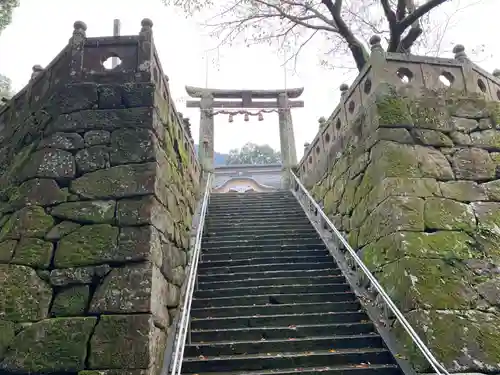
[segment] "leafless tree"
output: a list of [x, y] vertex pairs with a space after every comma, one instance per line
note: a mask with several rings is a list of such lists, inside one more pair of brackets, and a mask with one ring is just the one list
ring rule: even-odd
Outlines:
[[[387, 52], [409, 52], [413, 48], [425, 46], [429, 52], [440, 50], [447, 25], [432, 23], [429, 16], [431, 12], [445, 2], [457, 2], [457, 12], [460, 0], [299, 0], [163, 0], [165, 4], [181, 7], [187, 14], [192, 15], [204, 11], [216, 12], [205, 24], [211, 35], [219, 40], [219, 45], [229, 45], [242, 40], [248, 45], [263, 43], [276, 44], [281, 48], [291, 51], [289, 59], [296, 58], [307, 44], [315, 38], [324, 38], [327, 57], [341, 53], [349, 53], [354, 60], [357, 69], [361, 70], [368, 60], [368, 40], [374, 33], [379, 35], [385, 40]], [[322, 59], [325, 64], [329, 59]]]

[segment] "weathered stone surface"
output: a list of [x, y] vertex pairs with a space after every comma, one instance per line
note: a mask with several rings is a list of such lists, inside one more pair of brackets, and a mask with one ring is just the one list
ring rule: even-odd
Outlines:
[[129, 109], [123, 109], [101, 110], [97, 111], [87, 110], [59, 116], [55, 121], [50, 124], [49, 131], [54, 132], [58, 131], [67, 132], [73, 132], [106, 129], [108, 130], [122, 128], [134, 128], [141, 127], [150, 128], [152, 125], [152, 118], [153, 108], [131, 108]]
[[76, 168], [74, 158], [70, 152], [58, 149], [46, 148], [35, 152], [31, 155], [29, 160], [21, 173], [22, 180], [28, 180], [34, 178], [44, 178], [67, 179], [73, 178], [76, 172]]
[[108, 147], [104, 146], [92, 146], [82, 150], [77, 153], [75, 157], [76, 163], [78, 170], [84, 173], [92, 172], [100, 169], [104, 169], [110, 167], [109, 156], [109, 151]]
[[113, 84], [105, 84], [103, 85], [99, 85], [98, 91], [99, 95], [99, 99], [98, 103], [100, 109], [110, 109], [121, 108], [123, 104], [121, 92], [121, 86]]
[[130, 199], [121, 199], [117, 204], [116, 217], [117, 215], [117, 221], [119, 225], [127, 226], [134, 225], [144, 225], [152, 223], [152, 217], [156, 208], [155, 206], [160, 204], [153, 195], [148, 195], [146, 196]]
[[109, 265], [98, 265], [100, 266], [83, 267], [71, 268], [57, 269], [50, 271], [50, 283], [55, 286], [65, 286], [79, 284], [89, 284], [93, 282], [94, 278], [101, 278], [108, 274], [111, 269]]
[[484, 282], [478, 285], [477, 289], [480, 295], [488, 301], [491, 305], [500, 306], [500, 278], [496, 278]]
[[15, 336], [15, 324], [12, 322], [0, 320], [0, 362], [2, 358], [3, 360], [4, 354], [11, 343]]
[[112, 165], [117, 165], [121, 164], [147, 162], [155, 160], [155, 151], [154, 142], [156, 138], [152, 132], [147, 129], [136, 128], [138, 129], [121, 129], [114, 131], [111, 135], [111, 152], [110, 156]]
[[452, 117], [451, 120], [453, 124], [454, 129], [455, 129], [460, 132], [469, 133], [477, 129], [478, 129], [479, 125], [477, 120], [469, 118], [459, 117]]
[[494, 202], [476, 202], [471, 204], [478, 220], [478, 228], [482, 230], [488, 231], [497, 235], [500, 235], [500, 203]]
[[429, 198], [425, 200], [424, 215], [424, 220], [426, 228], [434, 230], [463, 230], [471, 233], [476, 227], [476, 219], [472, 207], [464, 203], [457, 202], [453, 200], [444, 198]]
[[51, 99], [51, 105], [46, 107], [54, 117], [62, 113], [73, 113], [82, 110], [94, 109], [97, 102], [97, 85], [93, 83], [74, 83], [64, 85], [64, 88], [56, 92]]
[[174, 245], [168, 242], [163, 244], [162, 249], [163, 258], [162, 262], [161, 271], [168, 281], [177, 286], [181, 286], [184, 278], [184, 268], [187, 263], [187, 253], [179, 249]]
[[26, 322], [40, 320], [47, 316], [48, 311], [52, 296], [52, 291], [50, 287], [39, 278], [34, 270], [25, 266], [9, 265], [0, 265], [0, 303], [0, 319], [16, 322]]
[[52, 217], [46, 214], [43, 208], [39, 206], [32, 206], [30, 207], [26, 207], [18, 211], [11, 215], [0, 231], [0, 238], [5, 239], [17, 239], [22, 236], [43, 238], [44, 236], [53, 225], [54, 221]]
[[67, 195], [64, 191], [60, 189], [55, 180], [47, 179], [34, 179], [24, 182], [10, 197], [10, 204], [15, 208], [21, 208], [30, 205], [47, 206], [67, 201]]
[[486, 150], [475, 148], [471, 148], [469, 149], [459, 149], [452, 157], [452, 165], [457, 179], [472, 180], [480, 181], [494, 178], [496, 167]]
[[25, 373], [31, 372], [35, 373], [74, 372], [84, 369], [87, 350], [87, 343], [97, 321], [96, 317], [75, 317], [73, 318], [61, 318], [49, 319], [37, 322], [27, 327], [13, 340], [4, 360], [0, 364], [0, 370]]
[[37, 149], [49, 148], [53, 148], [65, 150], [70, 151], [79, 149], [84, 147], [84, 141], [82, 137], [77, 133], [62, 133], [58, 132], [53, 134], [47, 138], [42, 139]]
[[53, 250], [53, 243], [36, 238], [21, 238], [16, 247], [14, 256], [11, 263], [16, 264], [30, 266], [36, 268], [49, 268]]
[[0, 262], [3, 263], [8, 263], [11, 259], [13, 255], [15, 247], [16, 247], [18, 241], [14, 240], [8, 240], [0, 242]]
[[112, 226], [108, 224], [98, 224], [94, 225], [86, 225], [72, 232], [61, 239], [56, 250], [54, 261], [56, 267], [61, 268], [99, 264], [105, 263], [109, 261], [118, 261], [122, 259], [115, 259], [114, 254], [116, 253], [118, 232], [118, 228]]
[[493, 151], [500, 151], [500, 131], [491, 129], [487, 129], [489, 130], [484, 130], [476, 132], [470, 133], [472, 145], [484, 148]]
[[412, 137], [410, 133], [407, 129], [403, 128], [378, 128], [377, 131], [377, 138], [380, 140], [394, 141], [400, 143], [413, 144], [414, 142]]
[[493, 181], [481, 184], [481, 186], [486, 192], [486, 194], [489, 200], [500, 201], [500, 180], [496, 180], [494, 181]]
[[152, 260], [155, 265], [161, 265], [161, 244], [159, 234], [153, 226], [141, 226], [139, 227], [129, 227], [121, 228], [118, 240], [118, 248], [116, 256], [117, 256], [121, 259], [129, 261], [139, 261], [148, 259]]
[[63, 221], [55, 226], [46, 234], [45, 238], [49, 240], [58, 240], [75, 230], [82, 226], [81, 225], [81, 224], [69, 221]]
[[176, 292], [170, 288], [160, 272], [158, 268], [149, 263], [145, 263], [112, 270], [106, 277], [103, 283], [99, 287], [95, 294], [91, 304], [90, 311], [94, 313], [138, 313], [151, 312], [156, 321], [160, 323], [162, 327], [168, 327], [169, 319], [167, 307], [172, 298], [178, 297], [171, 294]]
[[120, 198], [144, 195], [153, 194], [155, 190], [155, 185], [156, 163], [148, 163], [146, 164], [140, 164], [117, 166], [104, 170], [100, 170], [89, 173], [75, 180], [71, 183], [70, 190], [74, 193], [86, 198], [106, 199], [107, 198]]
[[97, 224], [102, 223], [112, 223], [115, 214], [116, 202], [112, 200], [103, 201], [99, 201], [90, 201], [70, 202], [61, 204], [55, 207], [51, 211], [51, 215], [64, 220], [70, 220], [83, 223]]
[[107, 315], [103, 316], [98, 324], [92, 337], [90, 346], [91, 350], [89, 362], [91, 368], [116, 368], [125, 369], [148, 368], [152, 361], [150, 347], [150, 341], [157, 335], [159, 330], [154, 328], [152, 316], [146, 314], [139, 315]]
[[377, 207], [367, 218], [361, 227], [358, 240], [358, 245], [362, 246], [387, 234], [397, 231], [424, 231], [424, 199], [413, 197], [402, 197], [398, 196], [388, 198]]
[[84, 134], [84, 141], [86, 146], [104, 145], [109, 143], [111, 138], [111, 134], [109, 131], [103, 130], [91, 130], [93, 131], [89, 131]]
[[467, 202], [487, 200], [487, 197], [485, 193], [484, 184], [480, 185], [473, 181], [450, 181], [448, 182], [440, 182], [439, 185], [440, 190], [443, 197], [459, 201]]
[[465, 134], [461, 132], [456, 131], [449, 133], [449, 136], [456, 146], [457, 145], [471, 145], [472, 143], [471, 137], [469, 134]]
[[453, 143], [450, 138], [441, 132], [435, 130], [427, 129], [412, 129], [412, 133], [416, 140], [422, 144], [431, 146], [440, 147], [452, 147]]
[[89, 302], [90, 291], [88, 285], [76, 285], [62, 290], [57, 293], [52, 304], [51, 313], [56, 316], [74, 316], [83, 315]]

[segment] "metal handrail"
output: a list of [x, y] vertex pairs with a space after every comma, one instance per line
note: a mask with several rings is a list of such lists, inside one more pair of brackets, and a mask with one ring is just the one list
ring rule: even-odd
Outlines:
[[383, 300], [409, 335], [415, 344], [420, 350], [437, 374], [449, 375], [449, 374], [443, 365], [435, 358], [404, 316], [387, 294], [377, 280], [369, 270], [353, 249], [317, 203], [297, 177], [291, 170], [290, 173], [297, 185], [307, 197], [318, 213], [328, 225], [340, 241], [345, 247], [358, 266], [360, 268], [376, 290], [379, 293]]
[[198, 266], [201, 250], [201, 243], [204, 227], [205, 217], [207, 212], [210, 195], [213, 174], [209, 173], [207, 177], [206, 185], [201, 208], [199, 219], [191, 261], [190, 271], [186, 281], [187, 284], [184, 297], [183, 305], [180, 314], [181, 314], [178, 326], [174, 349], [172, 355], [172, 361], [169, 374], [178, 375], [181, 371], [185, 345], [188, 334], [190, 334], [190, 316], [193, 293], [196, 287], [197, 281], [197, 274]]

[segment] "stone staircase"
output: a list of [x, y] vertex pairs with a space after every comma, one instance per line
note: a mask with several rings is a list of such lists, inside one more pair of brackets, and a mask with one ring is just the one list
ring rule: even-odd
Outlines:
[[402, 373], [354, 294], [292, 193], [283, 191], [274, 193], [224, 194], [212, 194], [206, 221], [198, 273], [198, 288], [194, 294], [191, 313], [191, 343], [186, 343], [182, 374], [305, 374], [394, 375]]

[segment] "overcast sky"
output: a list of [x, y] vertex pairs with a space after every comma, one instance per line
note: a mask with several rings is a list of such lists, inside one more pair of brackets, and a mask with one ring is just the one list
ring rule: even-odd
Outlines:
[[[104, 36], [112, 34], [113, 18], [119, 18], [122, 22], [122, 35], [139, 33], [141, 19], [147, 17], [154, 21], [153, 33], [163, 68], [170, 78], [171, 89], [176, 101], [177, 109], [192, 119], [193, 135], [197, 143], [199, 113], [194, 109], [187, 110], [184, 103], [186, 99], [184, 85], [205, 86], [206, 78], [205, 52], [213, 42], [208, 39], [199, 24], [203, 19], [187, 19], [178, 11], [165, 7], [160, 0], [88, 0], [84, 1], [66, 0], [21, 0], [21, 5], [14, 13], [13, 22], [0, 37], [0, 73], [10, 77], [16, 90], [21, 89], [29, 79], [34, 64], [47, 65], [66, 44], [72, 33], [72, 25], [75, 20], [82, 20], [88, 25], [87, 36]], [[328, 117], [334, 109], [339, 99], [339, 87], [342, 82], [350, 83], [356, 75], [352, 72], [326, 70], [318, 65], [317, 45], [312, 45], [303, 54], [296, 71], [289, 63], [285, 81], [285, 69], [281, 66], [283, 61], [274, 48], [265, 46], [248, 48], [240, 46], [220, 50], [219, 66], [210, 65], [208, 75], [208, 86], [220, 88], [252, 88], [269, 89], [285, 87], [306, 87], [302, 98], [305, 102], [305, 108], [292, 111], [298, 156], [302, 156], [304, 142], [313, 140], [318, 128], [317, 119], [321, 116]], [[486, 49], [478, 61], [483, 68], [490, 72], [495, 68], [500, 68], [500, 57], [497, 37], [500, 33], [500, 0], [484, 0], [455, 15], [449, 25], [442, 57], [452, 57], [450, 45], [457, 43], [465, 44], [466, 52], [484, 42]], [[242, 116], [237, 116], [234, 123], [228, 123], [227, 117], [219, 115], [215, 123], [215, 149], [224, 153], [249, 141], [261, 144], [266, 143], [279, 150], [279, 136], [277, 115], [269, 113], [261, 123], [254, 117], [248, 122], [244, 122]], [[446, 14], [451, 14], [459, 1], [461, 8], [479, 0], [451, 0], [436, 14], [446, 22]], [[213, 53], [209, 59], [217, 57]]]

